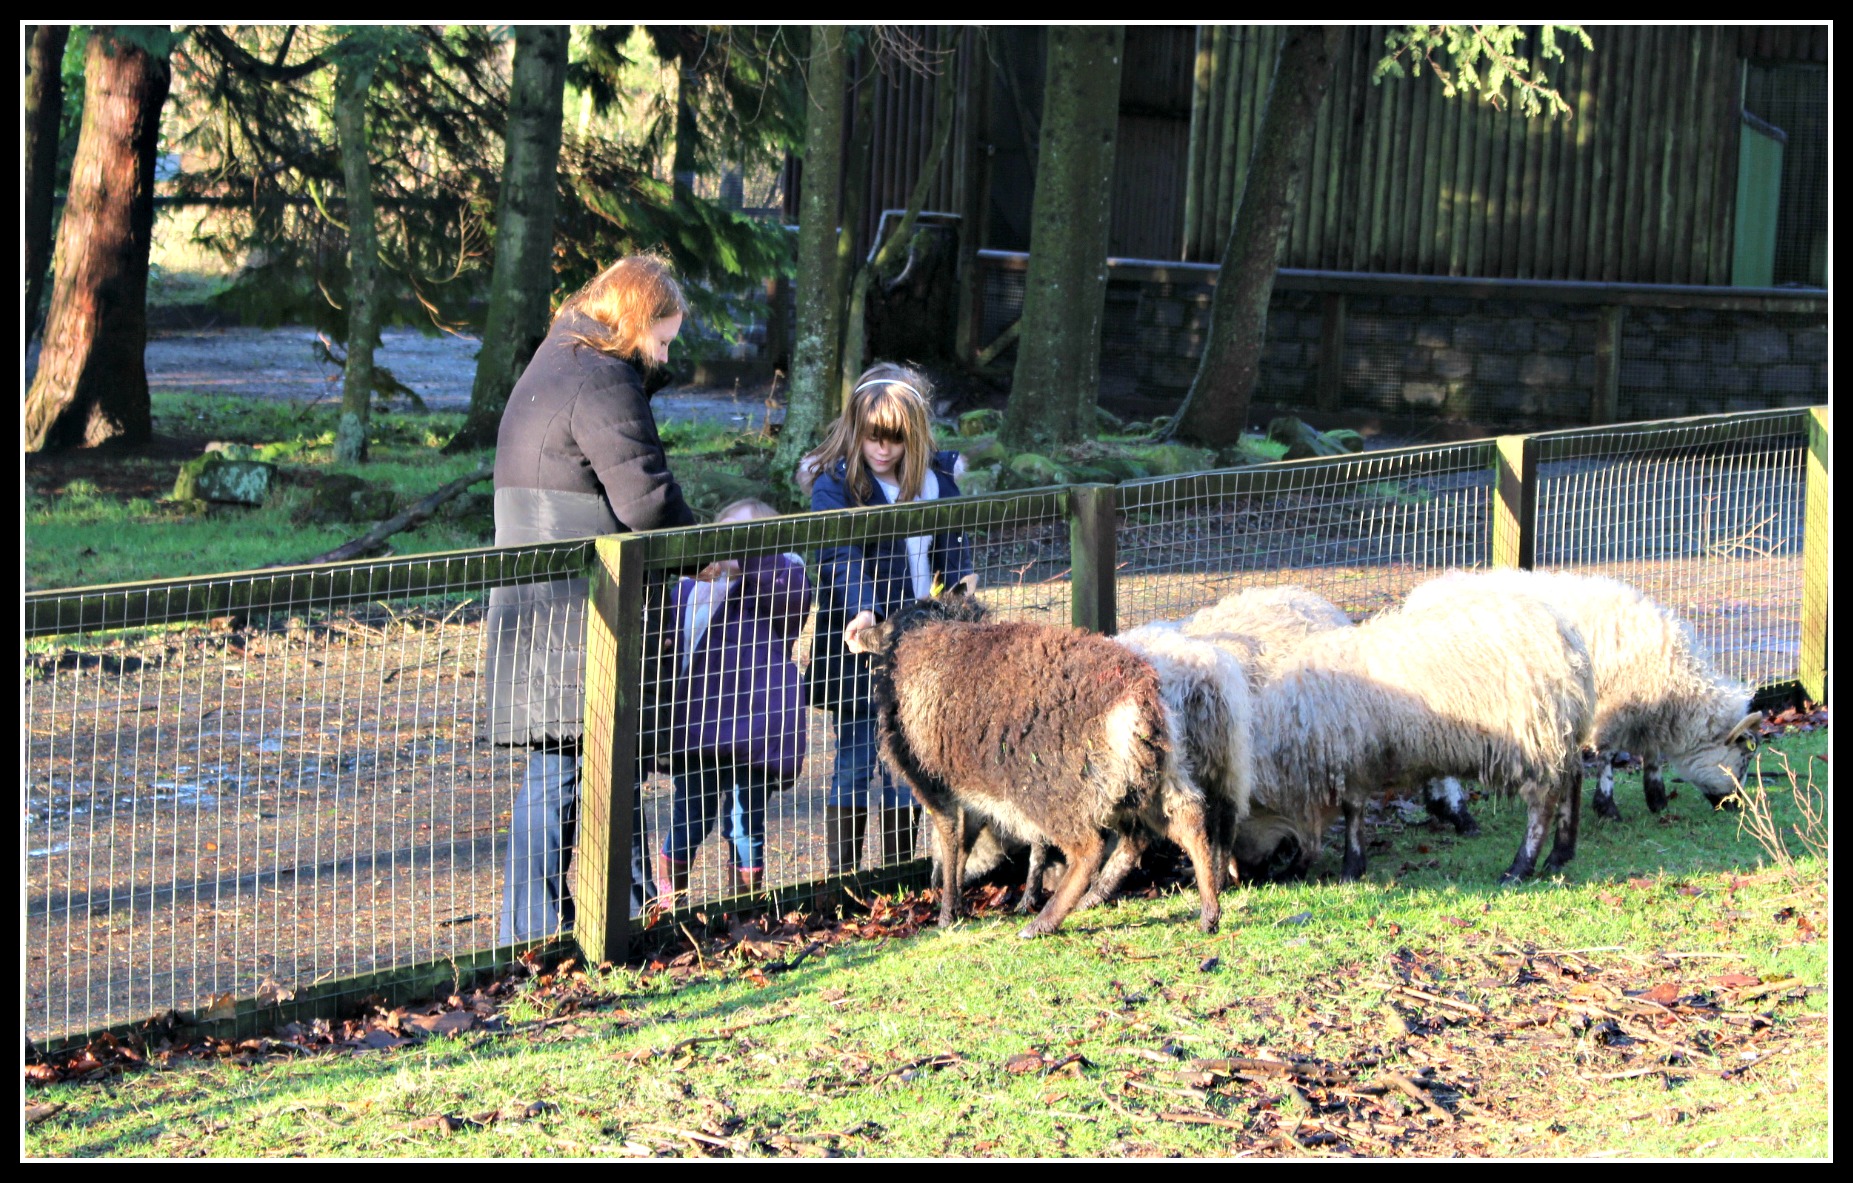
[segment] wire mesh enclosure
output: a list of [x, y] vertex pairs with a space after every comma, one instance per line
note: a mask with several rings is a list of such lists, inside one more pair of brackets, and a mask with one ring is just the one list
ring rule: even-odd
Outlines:
[[1536, 451], [1536, 567], [1573, 569], [1622, 579], [1681, 614], [1695, 630], [1723, 671], [1756, 686], [1794, 677], [1799, 667], [1803, 594], [1804, 472], [1809, 414], [1804, 411], [1777, 411], [1690, 423], [1555, 433], [1531, 438]]
[[[1614, 574], [1682, 613], [1729, 673], [1759, 686], [1797, 679], [1824, 694], [1828, 417], [1817, 407], [1449, 444], [1169, 477], [776, 517], [578, 542], [27, 595], [23, 668], [26, 1030], [32, 1040], [57, 1040], [179, 1009], [199, 1021], [267, 1013], [292, 995], [326, 1009], [432, 967], [491, 963], [517, 944], [572, 934], [594, 957], [620, 954], [633, 928], [747, 894], [774, 908], [833, 882], [853, 892], [920, 864], [931, 833], [877, 753], [866, 660], [846, 653], [842, 635], [866, 606], [889, 607], [970, 575], [993, 618], [1110, 630], [1183, 617], [1245, 587], [1302, 584], [1359, 618], [1395, 605], [1418, 582], [1447, 568], [1512, 563]], [[971, 669], [966, 693], [986, 694], [986, 671]]]
[[513, 750], [486, 743], [484, 619], [488, 589], [585, 569], [590, 546], [573, 544], [29, 595], [23, 672], [26, 1028], [34, 1039], [91, 1030], [176, 1009], [229, 1014], [234, 999], [277, 998], [387, 969], [466, 955], [495, 946], [508, 813], [522, 767]]

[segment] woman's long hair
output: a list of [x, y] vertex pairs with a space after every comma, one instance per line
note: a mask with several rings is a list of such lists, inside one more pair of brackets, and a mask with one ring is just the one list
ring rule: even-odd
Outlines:
[[649, 252], [618, 259], [563, 303], [555, 319], [572, 311], [583, 313], [603, 330], [572, 334], [583, 345], [640, 365], [645, 369], [655, 368], [652, 328], [658, 321], [677, 315], [687, 316], [689, 309], [684, 293], [672, 273], [672, 263], [662, 254]]
[[874, 483], [862, 454], [861, 441], [870, 438], [899, 442], [904, 447], [896, 475], [900, 501], [911, 501], [918, 497], [934, 453], [930, 417], [930, 384], [917, 371], [897, 363], [883, 362], [868, 368], [859, 378], [841, 416], [832, 425], [822, 443], [799, 463], [799, 480], [808, 486], [817, 474], [832, 470], [840, 460], [846, 464], [846, 487], [860, 504], [874, 501]]

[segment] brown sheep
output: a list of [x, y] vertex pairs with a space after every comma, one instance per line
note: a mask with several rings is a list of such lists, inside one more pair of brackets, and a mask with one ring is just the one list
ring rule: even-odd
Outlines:
[[1111, 841], [1151, 832], [1180, 843], [1197, 869], [1202, 931], [1215, 931], [1220, 915], [1202, 791], [1178, 768], [1182, 745], [1152, 665], [1110, 639], [1071, 628], [1022, 623], [982, 623], [982, 609], [961, 585], [934, 600], [920, 602], [859, 637], [860, 647], [879, 653], [874, 682], [884, 757], [911, 786], [934, 820], [941, 857], [941, 924], [951, 924], [957, 913], [968, 829], [986, 823], [1023, 841], [1045, 840], [1063, 851], [1068, 868], [1055, 894], [1019, 935], [1028, 938], [1052, 932], [1078, 902], [1101, 867]]

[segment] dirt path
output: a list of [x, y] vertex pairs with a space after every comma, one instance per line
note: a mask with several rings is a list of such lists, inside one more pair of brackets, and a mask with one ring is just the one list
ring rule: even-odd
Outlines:
[[[319, 349], [316, 330], [302, 325], [268, 329], [237, 327], [151, 330], [145, 357], [151, 392], [214, 392], [307, 404], [340, 399], [341, 370]], [[481, 339], [466, 335], [429, 336], [406, 327], [382, 330], [382, 346], [375, 361], [418, 394], [431, 411], [460, 411], [467, 408]], [[750, 397], [736, 398], [730, 389], [672, 385], [652, 400], [660, 423], [700, 418], [720, 423], [760, 423], [764, 405]]]

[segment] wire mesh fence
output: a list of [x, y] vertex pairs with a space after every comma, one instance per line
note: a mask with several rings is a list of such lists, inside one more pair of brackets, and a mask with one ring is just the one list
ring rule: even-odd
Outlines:
[[[510, 942], [631, 929], [750, 892], [775, 908], [827, 882], [882, 880], [925, 856], [929, 831], [876, 753], [865, 663], [843, 651], [841, 633], [864, 606], [882, 612], [960, 576], [973, 575], [993, 618], [1112, 628], [1180, 618], [1244, 587], [1300, 583], [1359, 618], [1396, 604], [1412, 585], [1441, 570], [1529, 556], [1535, 564], [1617, 574], [1685, 614], [1730, 673], [1760, 685], [1795, 678], [1825, 635], [1826, 414], [1817, 408], [1519, 438], [1524, 499], [1505, 486], [1508, 440], [1469, 442], [1144, 480], [752, 520], [586, 542], [28, 595], [24, 652], [26, 1029], [33, 1040], [64, 1038], [174, 1009], [207, 1019], [286, 997], [355, 998], [378, 987], [365, 976], [508, 955]], [[970, 670], [970, 694], [985, 694], [984, 670]]]
[[238, 999], [302, 991], [387, 969], [460, 956], [494, 946], [509, 803], [521, 768], [508, 749], [485, 744], [483, 629], [487, 589], [586, 565], [589, 547], [578, 544], [28, 596], [23, 668], [26, 1028], [36, 1038], [95, 1029], [176, 1009], [223, 1013]]
[[1724, 672], [1757, 686], [1797, 676], [1802, 637], [1805, 465], [1809, 412], [1776, 411], [1684, 424], [1556, 433], [1531, 438], [1537, 453], [1536, 567], [1573, 569], [1622, 579], [1678, 613], [1692, 626]]

